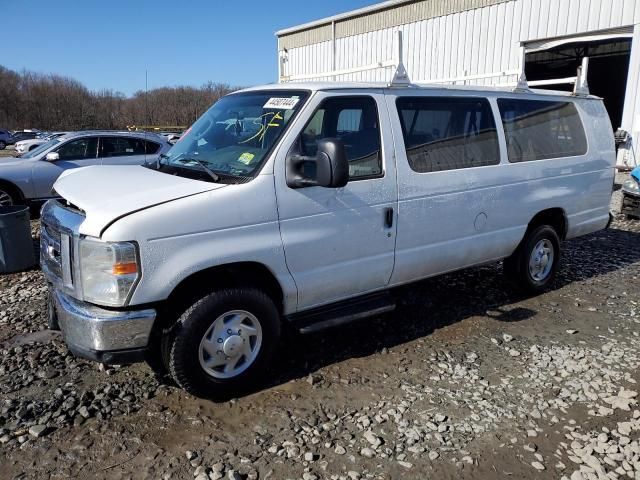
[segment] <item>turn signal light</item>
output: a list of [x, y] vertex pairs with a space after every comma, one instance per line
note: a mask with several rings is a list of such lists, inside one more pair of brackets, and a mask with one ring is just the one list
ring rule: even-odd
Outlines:
[[127, 263], [118, 263], [113, 265], [112, 272], [115, 275], [121, 275], [132, 274], [137, 273], [138, 268], [137, 263], [133, 262], [129, 262]]

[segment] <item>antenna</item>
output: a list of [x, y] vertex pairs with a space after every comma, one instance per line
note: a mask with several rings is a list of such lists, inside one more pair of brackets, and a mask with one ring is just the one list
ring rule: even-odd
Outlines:
[[412, 85], [407, 71], [403, 63], [403, 48], [402, 31], [398, 30], [396, 33], [397, 43], [397, 66], [391, 81], [389, 85], [391, 87], [404, 87]]
[[[145, 69], [145, 116], [146, 117], [145, 124], [150, 125], [149, 113], [148, 102], [148, 71], [149, 70]], [[147, 146], [146, 127], [143, 134], [144, 142], [144, 163], [147, 164]]]

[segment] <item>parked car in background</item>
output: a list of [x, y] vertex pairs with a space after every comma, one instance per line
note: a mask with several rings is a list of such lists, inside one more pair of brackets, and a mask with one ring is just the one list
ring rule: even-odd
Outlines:
[[157, 160], [158, 156], [168, 150], [171, 146], [163, 136], [146, 133], [88, 131], [71, 133], [52, 139], [19, 158], [8, 158], [0, 159], [0, 205], [25, 204], [36, 204], [53, 197], [52, 185], [61, 173], [70, 169], [95, 165], [138, 165]]
[[49, 132], [45, 135], [41, 135], [36, 138], [27, 140], [22, 140], [15, 143], [16, 156], [21, 156], [54, 138], [56, 138], [65, 135], [71, 132]]
[[0, 129], [0, 150], [2, 150], [6, 148], [6, 146], [11, 144], [12, 142], [12, 136], [10, 132], [10, 131], [4, 129]]
[[20, 131], [13, 131], [10, 144], [14, 144], [20, 141], [24, 140], [35, 139], [40, 132], [37, 130], [24, 130]]
[[630, 217], [640, 218], [640, 165], [631, 171], [630, 176], [624, 183], [622, 188], [623, 196], [622, 213]]
[[[560, 263], [561, 241], [606, 228], [610, 219], [609, 207], [616, 162], [612, 126], [601, 98], [585, 95], [479, 87], [420, 87], [394, 88], [335, 82], [272, 85], [233, 93], [217, 101], [157, 164], [140, 167], [99, 167], [65, 173], [54, 185], [63, 200], [47, 202], [42, 210], [41, 265], [52, 288], [51, 305], [71, 352], [104, 363], [124, 363], [156, 357], [181, 387], [199, 396], [235, 396], [261, 378], [285, 326], [306, 333], [394, 309], [393, 287], [456, 270], [504, 259], [504, 269], [512, 284], [531, 294], [549, 288]], [[361, 335], [373, 334], [364, 323]]]

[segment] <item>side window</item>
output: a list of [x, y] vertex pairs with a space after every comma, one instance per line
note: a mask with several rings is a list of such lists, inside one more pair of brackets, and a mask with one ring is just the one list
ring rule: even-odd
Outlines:
[[145, 144], [146, 154], [153, 154], [157, 153], [160, 148], [160, 144], [150, 141], [145, 141]]
[[378, 114], [375, 100], [370, 97], [336, 97], [325, 100], [316, 111], [302, 133], [300, 140], [300, 146], [303, 156], [316, 156], [318, 141], [325, 138], [338, 138], [344, 142], [349, 165], [350, 180], [354, 180], [382, 176], [382, 163], [381, 146]]
[[488, 100], [484, 98], [456, 97], [399, 97], [397, 103], [409, 165], [415, 171], [421, 173], [494, 165], [500, 162], [499, 146], [496, 127], [492, 111]]
[[63, 145], [57, 149], [60, 160], [72, 160], [95, 159], [97, 155], [97, 147], [98, 141], [97, 137], [87, 137], [71, 141]]
[[509, 161], [513, 163], [554, 158], [584, 155], [587, 151], [587, 144], [584, 129], [575, 105], [571, 102], [563, 102], [540, 100], [508, 99], [499, 99], [498, 103], [506, 138]]
[[126, 137], [101, 137], [100, 153], [100, 157], [107, 157], [128, 156], [150, 154], [156, 153], [160, 146], [154, 142], [146, 141], [142, 139]]

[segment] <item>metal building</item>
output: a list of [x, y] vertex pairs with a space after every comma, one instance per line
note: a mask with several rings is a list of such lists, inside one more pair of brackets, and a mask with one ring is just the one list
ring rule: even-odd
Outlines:
[[[632, 166], [640, 163], [635, 155], [640, 136], [640, 0], [392, 0], [277, 32], [280, 81], [331, 80], [380, 81], [387, 82], [391, 79], [400, 55], [412, 82], [493, 85], [516, 85], [523, 68], [530, 86], [572, 91], [577, 69], [585, 56], [589, 58], [588, 81], [591, 93], [603, 97], [614, 128], [629, 132], [619, 154], [618, 164]], [[404, 48], [398, 49], [397, 31], [401, 32]]]

